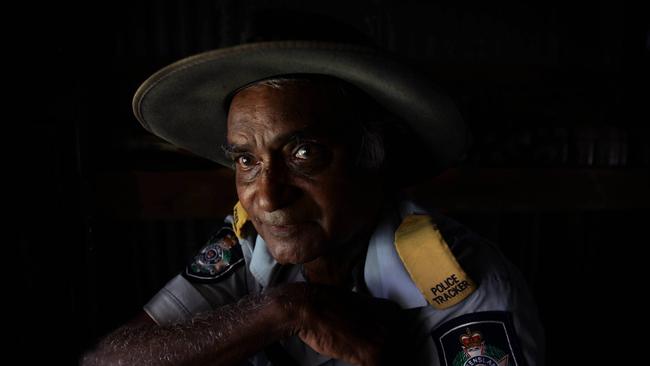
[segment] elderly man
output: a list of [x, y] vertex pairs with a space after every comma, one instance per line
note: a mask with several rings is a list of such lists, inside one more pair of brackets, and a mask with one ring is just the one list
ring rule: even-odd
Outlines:
[[371, 48], [331, 43], [274, 41], [249, 44], [205, 53], [177, 62], [153, 75], [139, 89], [134, 100], [134, 112], [145, 128], [177, 145], [235, 169], [239, 201], [221, 229], [217, 230], [183, 272], [169, 282], [144, 308], [143, 316], [109, 335], [84, 357], [85, 364], [345, 365], [411, 364], [416, 365], [529, 365], [543, 363], [543, 337], [534, 305], [518, 272], [490, 244], [452, 220], [398, 196], [400, 186], [434, 174], [460, 159], [465, 147], [464, 123], [449, 100], [431, 88], [424, 78]]

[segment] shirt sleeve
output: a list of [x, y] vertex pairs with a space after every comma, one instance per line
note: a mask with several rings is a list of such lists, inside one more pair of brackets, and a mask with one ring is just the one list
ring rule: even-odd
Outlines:
[[[531, 366], [544, 364], [545, 340], [543, 328], [539, 319], [536, 305], [520, 272], [498, 250], [493, 244], [465, 228], [456, 227], [457, 231], [452, 236], [450, 246], [461, 264], [478, 283], [478, 289], [463, 302], [441, 311], [428, 307], [423, 313], [424, 332], [426, 332], [428, 353], [434, 355], [426, 365], [452, 365], [459, 361], [467, 362], [478, 354], [492, 357], [498, 365], [500, 360], [510, 357], [509, 364], [521, 364]], [[480, 344], [479, 339], [484, 347], [474, 352], [465, 352], [471, 345]], [[470, 343], [464, 345], [463, 339]]]
[[219, 307], [236, 301], [248, 293], [245, 266], [240, 266], [237, 270], [224, 279], [214, 283], [194, 283], [180, 274], [169, 281], [159, 292], [155, 294], [143, 308], [146, 313], [159, 325], [167, 325], [187, 321], [197, 314], [215, 309]]
[[155, 321], [160, 325], [167, 325], [187, 321], [197, 314], [215, 309], [238, 300], [249, 293], [249, 282], [252, 277], [249, 272], [247, 264], [247, 252], [242, 250], [241, 244], [234, 234], [227, 218], [223, 225], [213, 232], [205, 245], [193, 258], [182, 273], [170, 280], [144, 307], [144, 311]]

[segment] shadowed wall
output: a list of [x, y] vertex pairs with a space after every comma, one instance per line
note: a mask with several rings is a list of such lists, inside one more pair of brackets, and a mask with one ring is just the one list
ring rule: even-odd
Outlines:
[[[136, 313], [147, 299], [180, 269], [236, 200], [231, 172], [179, 150], [144, 132], [130, 112], [130, 100], [139, 83], [159, 68], [184, 56], [239, 42], [249, 11], [272, 5], [330, 15], [359, 29], [379, 44], [425, 72], [454, 98], [473, 133], [474, 143], [464, 163], [412, 191], [497, 244], [522, 271], [536, 296], [547, 332], [549, 364], [582, 362], [581, 349], [607, 349], [601, 357], [615, 360], [622, 351], [613, 344], [620, 334], [614, 326], [625, 322], [620, 312], [634, 313], [642, 275], [633, 258], [649, 240], [643, 233], [650, 209], [650, 157], [648, 117], [648, 29], [630, 5], [614, 1], [592, 2], [586, 5], [551, 2], [527, 3], [512, 1], [488, 5], [484, 2], [346, 1], [223, 1], [142, 1], [119, 5], [109, 2], [81, 6], [55, 5], [22, 10], [14, 54], [27, 76], [14, 91], [22, 98], [16, 173], [9, 180], [17, 184], [9, 194], [17, 199], [10, 231], [10, 257], [17, 266], [13, 305], [20, 320], [16, 339], [25, 350], [38, 346], [41, 352], [26, 352], [29, 361], [59, 359], [74, 363], [80, 351]], [[30, 149], [19, 148], [28, 140]]]

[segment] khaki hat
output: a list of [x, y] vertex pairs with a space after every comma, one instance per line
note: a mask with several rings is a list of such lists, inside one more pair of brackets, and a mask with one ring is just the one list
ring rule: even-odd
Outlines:
[[427, 153], [408, 156], [408, 164], [419, 169], [418, 176], [432, 176], [462, 159], [468, 144], [468, 133], [461, 117], [452, 101], [436, 89], [426, 76], [415, 71], [374, 47], [352, 44], [315, 41], [271, 41], [251, 43], [201, 53], [181, 60], [161, 69], [146, 80], [135, 93], [132, 106], [135, 115], [145, 129], [171, 143], [195, 154], [229, 167], [233, 166], [220, 148], [226, 142], [227, 101], [235, 90], [257, 81], [290, 74], [314, 74], [335, 77], [356, 86], [410, 128], [413, 140], [403, 142]]

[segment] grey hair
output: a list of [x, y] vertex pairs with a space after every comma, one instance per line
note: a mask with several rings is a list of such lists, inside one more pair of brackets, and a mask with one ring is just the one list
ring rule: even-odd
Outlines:
[[[357, 127], [359, 131], [359, 150], [357, 151], [356, 166], [364, 170], [375, 171], [379, 170], [383, 167], [386, 160], [385, 134], [387, 123], [380, 118], [376, 118], [368, 96], [364, 93], [353, 86], [339, 79], [330, 78], [334, 83], [335, 96], [349, 104], [351, 99], [361, 101], [359, 113], [360, 118], [356, 119], [360, 123]], [[296, 84], [313, 82], [317, 77], [309, 75], [308, 76], [288, 77], [276, 77], [260, 81], [249, 86], [265, 86], [280, 90]]]
[[373, 171], [381, 169], [383, 167], [386, 157], [386, 153], [384, 135], [384, 123], [380, 122], [362, 121], [360, 124], [361, 142], [356, 161], [358, 167]]
[[280, 90], [285, 89], [287, 85], [294, 85], [309, 79], [301, 79], [281, 77], [276, 78], [268, 79], [255, 83], [254, 86], [265, 86]]

